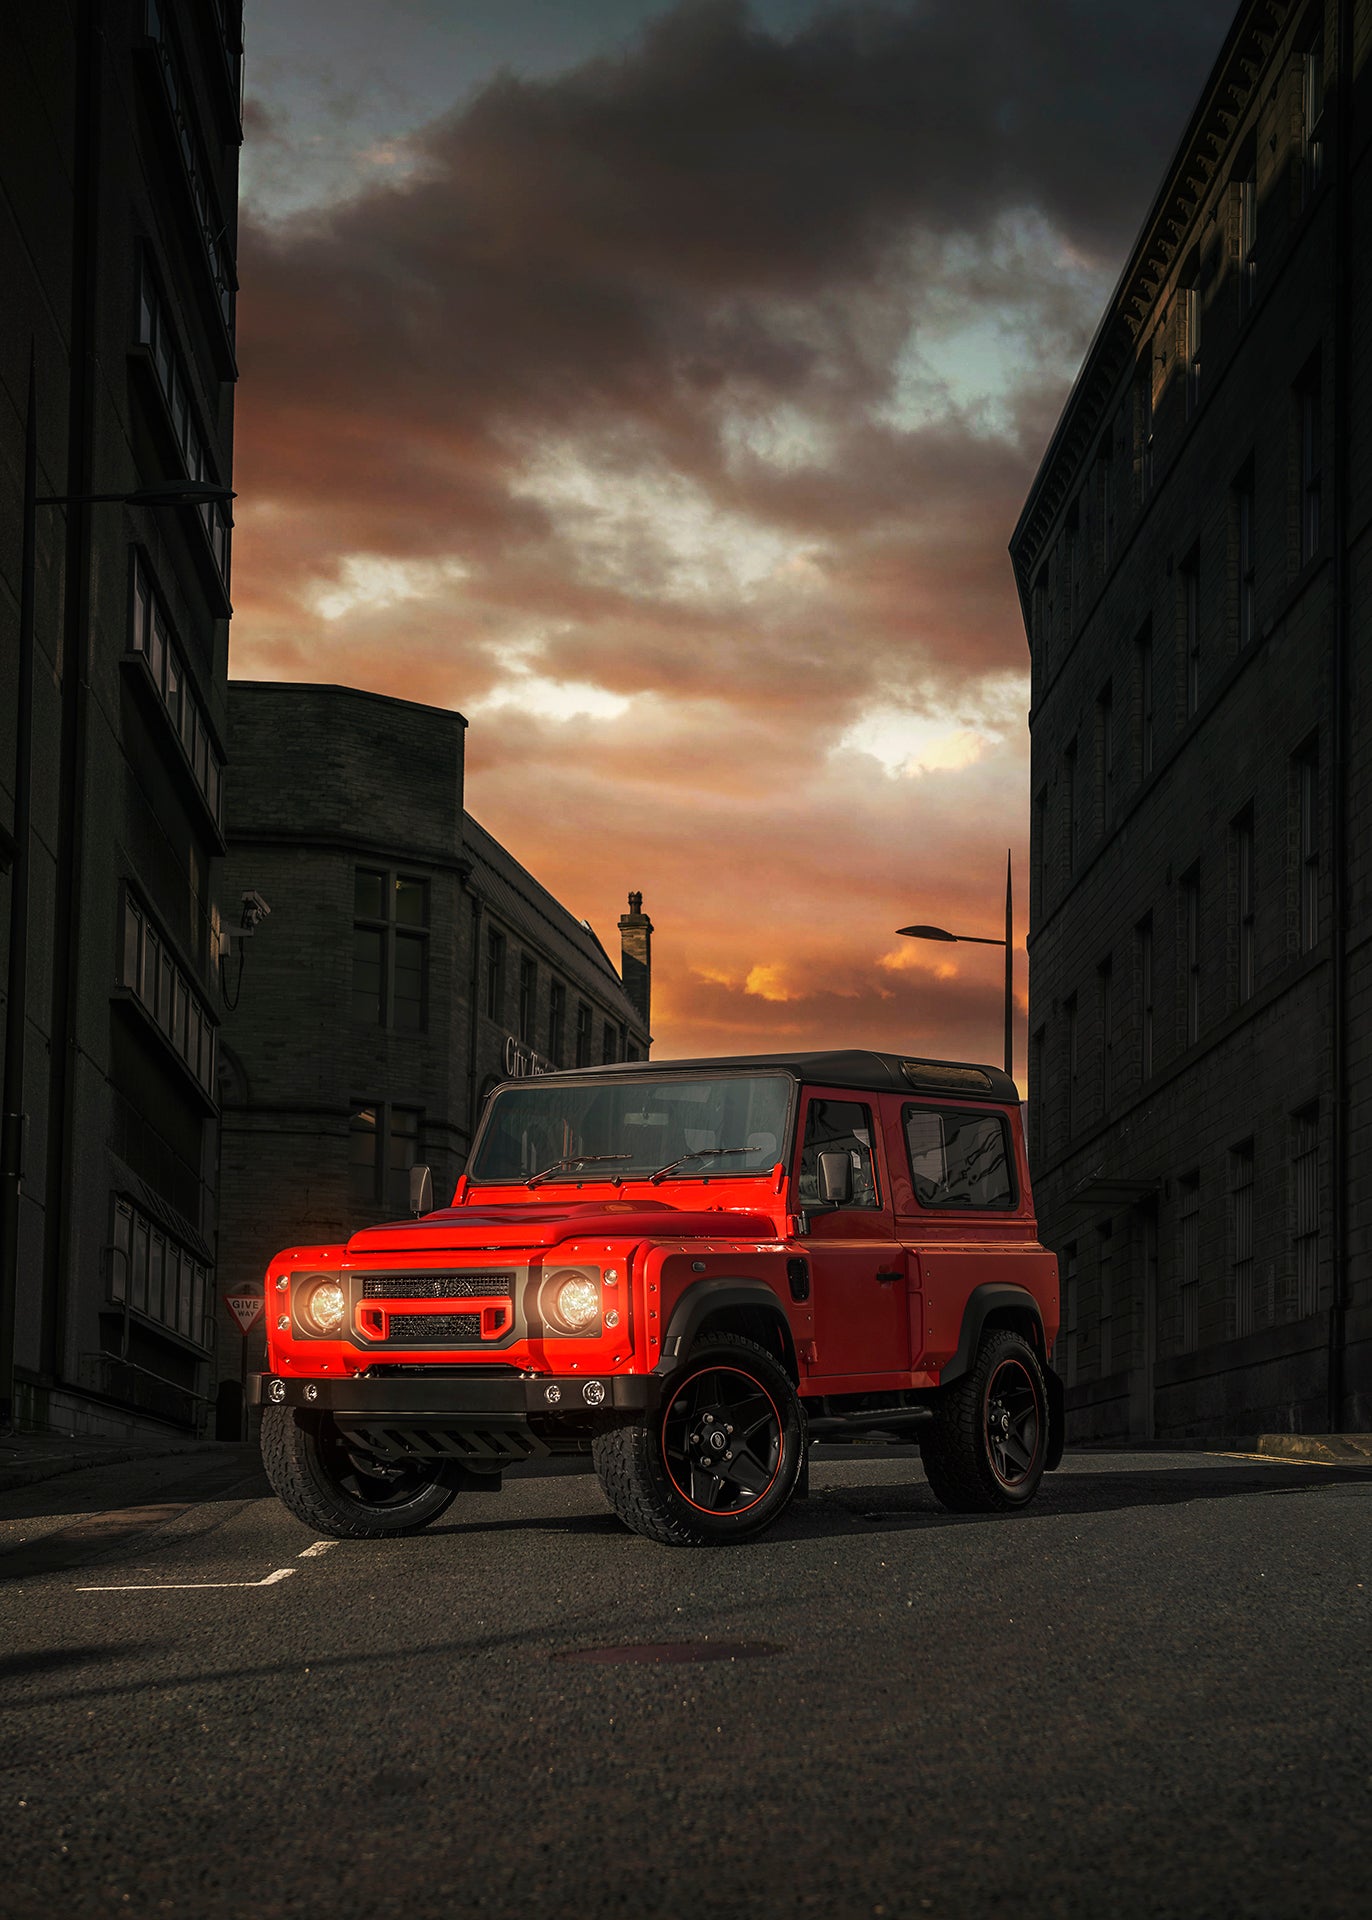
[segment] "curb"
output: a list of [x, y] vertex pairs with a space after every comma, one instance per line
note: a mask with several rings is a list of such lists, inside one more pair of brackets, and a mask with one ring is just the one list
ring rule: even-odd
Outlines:
[[221, 1443], [213, 1442], [192, 1443], [150, 1447], [109, 1445], [57, 1454], [37, 1454], [26, 1460], [17, 1460], [0, 1464], [0, 1494], [20, 1490], [55, 1477], [96, 1467], [137, 1462], [148, 1462], [178, 1456], [217, 1452]]
[[1278, 1458], [1372, 1468], [1372, 1434], [1266, 1434], [1256, 1437], [1250, 1451]]

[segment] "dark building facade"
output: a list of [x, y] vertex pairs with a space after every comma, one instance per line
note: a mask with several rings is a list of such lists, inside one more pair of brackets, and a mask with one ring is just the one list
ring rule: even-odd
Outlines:
[[[261, 899], [270, 910], [246, 937], [231, 933], [220, 1079], [223, 1118], [220, 1252], [223, 1292], [259, 1293], [266, 1260], [283, 1245], [336, 1242], [357, 1226], [407, 1214], [409, 1167], [430, 1164], [439, 1202], [452, 1193], [487, 1093], [501, 1080], [558, 1068], [648, 1057], [651, 924], [636, 894], [620, 923], [631, 994], [587, 923], [576, 919], [463, 809], [463, 718], [456, 713], [340, 687], [233, 681], [228, 692], [232, 765], [223, 900]], [[232, 1383], [247, 1357], [238, 1324], [220, 1308], [221, 1376]]]
[[1242, 6], [1100, 326], [1011, 543], [1032, 656], [1031, 1131], [1042, 1234], [1062, 1258], [1064, 1323], [1059, 1347], [1074, 1438], [1155, 1438], [1372, 1426], [1372, 876], [1369, 655], [1372, 638], [1372, 177], [1369, 100], [1372, 0]]
[[[155, 0], [62, 0], [0, 11], [0, 811], [6, 879], [0, 879], [0, 977], [6, 984], [5, 1270], [0, 1280], [0, 1400], [12, 1394], [20, 1421], [113, 1432], [199, 1425], [212, 1387], [216, 1245], [218, 931], [215, 898], [225, 752], [230, 520], [227, 501], [202, 495], [231, 485], [241, 44], [238, 0], [170, 7]], [[198, 504], [130, 502], [129, 497], [170, 482], [200, 486]], [[26, 502], [33, 500], [32, 620], [24, 608]]]

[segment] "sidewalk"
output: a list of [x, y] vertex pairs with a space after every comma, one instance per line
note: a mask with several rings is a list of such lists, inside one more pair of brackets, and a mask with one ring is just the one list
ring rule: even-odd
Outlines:
[[106, 1439], [99, 1436], [52, 1433], [16, 1432], [0, 1436], [0, 1493], [26, 1487], [55, 1476], [90, 1468], [136, 1461], [149, 1461], [173, 1455], [219, 1452], [221, 1443], [173, 1436], [143, 1441]]

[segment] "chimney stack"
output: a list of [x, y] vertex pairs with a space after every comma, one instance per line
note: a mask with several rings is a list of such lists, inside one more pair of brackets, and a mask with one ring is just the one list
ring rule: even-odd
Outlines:
[[642, 910], [642, 892], [631, 892], [628, 896], [629, 912], [618, 919], [621, 938], [621, 977], [628, 997], [640, 1016], [646, 1036], [650, 1037], [651, 973], [651, 948], [652, 922]]

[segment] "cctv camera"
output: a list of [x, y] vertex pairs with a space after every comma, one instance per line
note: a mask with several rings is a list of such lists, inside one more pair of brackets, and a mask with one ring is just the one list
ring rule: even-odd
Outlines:
[[257, 924], [271, 912], [271, 908], [264, 898], [255, 890], [249, 889], [242, 892], [242, 926], [247, 929], [255, 928]]

